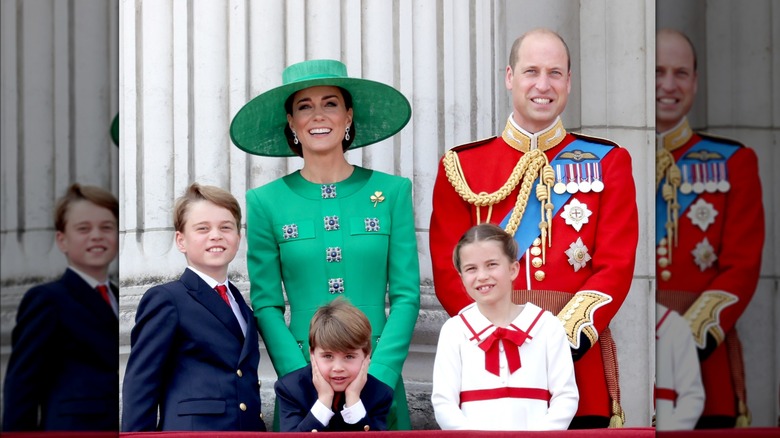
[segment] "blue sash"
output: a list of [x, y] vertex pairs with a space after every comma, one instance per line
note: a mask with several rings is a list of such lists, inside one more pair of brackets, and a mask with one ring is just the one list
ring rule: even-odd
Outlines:
[[[719, 143], [708, 139], [704, 139], [691, 147], [676, 163], [682, 170], [682, 167], [705, 162], [704, 160], [693, 158], [688, 158], [691, 153], [702, 152], [715, 152], [723, 156], [717, 161], [727, 161], [740, 146], [726, 143]], [[663, 198], [662, 187], [666, 180], [664, 176], [659, 185], [656, 196], [656, 246], [659, 245], [661, 240], [666, 237], [666, 230], [665, 225], [667, 221], [667, 213], [666, 202]], [[680, 206], [678, 213], [678, 218], [697, 198], [699, 194], [692, 192], [688, 194], [684, 194], [678, 191], [677, 199]], [[689, 179], [693, 180], [693, 175], [689, 175]]]
[[[532, 244], [535, 239], [541, 235], [538, 227], [542, 208], [541, 203], [535, 201], [536, 188], [540, 182], [538, 177], [531, 190], [528, 203], [520, 223], [513, 237], [518, 242], [518, 257], [521, 258], [525, 252]], [[578, 162], [583, 161], [600, 162], [615, 146], [591, 142], [578, 138], [562, 149], [550, 163], [554, 169], [557, 163], [565, 167], [566, 162]], [[573, 195], [567, 192], [558, 194], [551, 190], [551, 201], [554, 207], [551, 216], [555, 217], [562, 207]], [[568, 157], [560, 158], [567, 152], [572, 152], [577, 150], [593, 154], [596, 158], [585, 158], [581, 160], [576, 160]], [[500, 226], [505, 229], [514, 209], [514, 206], [501, 221]], [[603, 182], [603, 173], [600, 178]]]

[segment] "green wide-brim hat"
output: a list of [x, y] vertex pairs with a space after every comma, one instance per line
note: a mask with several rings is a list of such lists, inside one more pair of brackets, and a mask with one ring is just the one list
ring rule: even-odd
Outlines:
[[355, 127], [355, 137], [349, 149], [360, 148], [388, 138], [400, 131], [409, 122], [411, 115], [411, 105], [402, 93], [392, 87], [382, 83], [365, 79], [347, 77], [346, 65], [336, 60], [321, 59], [306, 61], [288, 66], [282, 73], [283, 84], [259, 95], [242, 107], [235, 116], [230, 125], [230, 134], [232, 142], [239, 148], [254, 155], [283, 157], [295, 155], [289, 147], [283, 131], [288, 124], [284, 105], [287, 99], [293, 94], [301, 90], [316, 86], [335, 86], [343, 88], [351, 94], [353, 103], [353, 123]]

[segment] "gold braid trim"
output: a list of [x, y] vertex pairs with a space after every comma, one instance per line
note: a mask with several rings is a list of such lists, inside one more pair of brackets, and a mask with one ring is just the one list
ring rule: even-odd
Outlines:
[[670, 265], [672, 261], [672, 248], [677, 246], [678, 239], [679, 211], [681, 207], [676, 196], [681, 183], [681, 172], [675, 161], [672, 153], [665, 149], [659, 149], [656, 153], [656, 192], [662, 179], [666, 178], [662, 188], [662, 197], [666, 201], [667, 213], [667, 221], [665, 225], [667, 236], [666, 241], [669, 263]]
[[[506, 230], [510, 235], [514, 235], [525, 211], [535, 179], [541, 178], [540, 185], [544, 189], [537, 189], [536, 197], [542, 204], [542, 219], [539, 225], [544, 240], [550, 230], [549, 224], [553, 207], [549, 200], [551, 187], [554, 182], [554, 172], [549, 164], [546, 155], [541, 151], [536, 149], [522, 155], [513, 169], [507, 181], [496, 191], [492, 193], [482, 192], [478, 194], [474, 193], [466, 181], [457, 153], [451, 150], [446, 153], [443, 159], [443, 164], [448, 180], [460, 197], [465, 201], [476, 206], [478, 214], [477, 220], [480, 224], [479, 207], [487, 206], [491, 207], [507, 198], [519, 183], [520, 187], [516, 203], [507, 225]], [[490, 222], [490, 214], [489, 214], [485, 222]]]
[[625, 421], [625, 414], [620, 405], [618, 401], [612, 400], [611, 403], [611, 409], [612, 415], [611, 415], [608, 428], [623, 428]]
[[557, 317], [562, 323], [567, 334], [568, 340], [573, 349], [578, 349], [580, 346], [580, 332], [584, 333], [588, 337], [592, 347], [598, 340], [598, 334], [593, 326], [594, 314], [597, 309], [613, 300], [610, 296], [600, 292], [592, 291], [582, 291], [576, 293], [568, 302], [558, 314]]
[[719, 346], [725, 338], [725, 334], [720, 326], [719, 314], [726, 307], [739, 301], [738, 297], [727, 292], [721, 291], [707, 291], [700, 296], [688, 309], [683, 316], [691, 328], [696, 343], [699, 348], [704, 348], [706, 344], [706, 336], [709, 332], [714, 338]]

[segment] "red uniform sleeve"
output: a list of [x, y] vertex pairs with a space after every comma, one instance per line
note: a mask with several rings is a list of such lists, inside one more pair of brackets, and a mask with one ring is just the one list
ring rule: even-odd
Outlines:
[[718, 273], [705, 290], [726, 291], [738, 297], [738, 301], [732, 305], [725, 307], [720, 314], [720, 326], [724, 333], [729, 332], [748, 305], [756, 289], [760, 271], [765, 229], [761, 189], [756, 153], [751, 149], [742, 146], [728, 161], [728, 172], [731, 188], [728, 193], [725, 208], [721, 213], [724, 217], [720, 248], [716, 248]]
[[636, 190], [632, 173], [631, 157], [626, 149], [617, 148], [603, 159], [603, 176], [605, 189], [600, 195], [599, 210], [596, 214], [598, 219], [592, 258], [593, 273], [580, 288], [581, 291], [593, 290], [609, 295], [612, 300], [596, 310], [593, 316], [593, 326], [599, 334], [606, 328], [621, 306], [628, 294], [633, 276], [639, 232]]

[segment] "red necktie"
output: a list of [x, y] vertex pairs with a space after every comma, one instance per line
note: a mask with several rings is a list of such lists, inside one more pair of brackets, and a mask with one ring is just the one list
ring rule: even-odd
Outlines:
[[107, 286], [103, 284], [100, 284], [96, 286], [96, 288], [100, 293], [102, 297], [106, 302], [109, 306], [113, 307], [111, 304], [111, 302], [108, 294], [108, 290]]
[[220, 296], [226, 303], [229, 307], [231, 307], [229, 299], [227, 295], [227, 287], [224, 285], [217, 285], [215, 288], [217, 292], [218, 292]]
[[341, 400], [343, 393], [337, 391], [334, 395], [332, 406], [332, 411], [335, 413], [339, 412], [340, 408]]
[[523, 344], [528, 336], [528, 334], [520, 330], [509, 330], [498, 326], [492, 334], [478, 345], [485, 353], [485, 370], [499, 377], [499, 340], [504, 340], [504, 349], [510, 373], [511, 374], [521, 367], [519, 352], [519, 346]]

